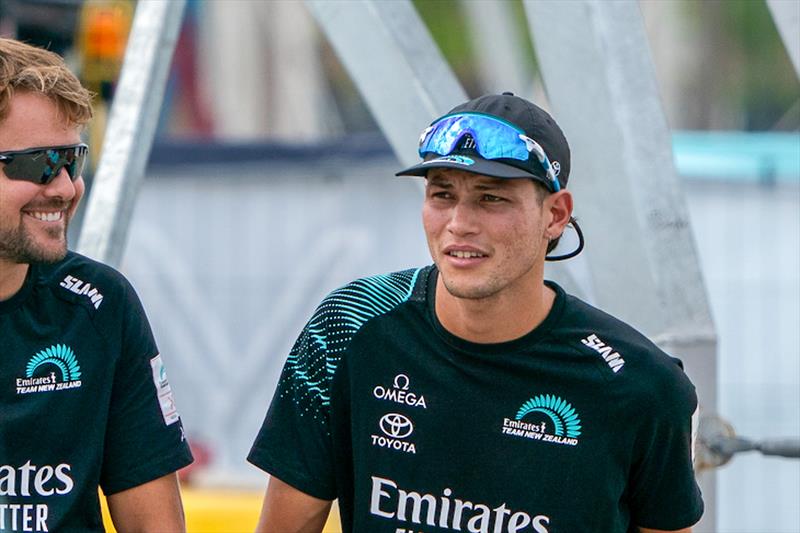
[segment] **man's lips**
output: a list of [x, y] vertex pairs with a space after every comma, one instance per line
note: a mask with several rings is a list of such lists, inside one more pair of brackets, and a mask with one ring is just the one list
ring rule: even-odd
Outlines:
[[63, 217], [63, 212], [57, 212], [27, 212], [27, 214], [38, 220], [47, 222], [51, 222], [60, 221]]
[[471, 246], [449, 246], [444, 248], [443, 252], [445, 256], [458, 259], [476, 259], [485, 258], [489, 256], [487, 252]]
[[62, 220], [65, 218], [67, 210], [67, 206], [63, 206], [55, 207], [50, 206], [46, 207], [27, 207], [22, 210], [23, 214], [43, 222], [57, 222]]

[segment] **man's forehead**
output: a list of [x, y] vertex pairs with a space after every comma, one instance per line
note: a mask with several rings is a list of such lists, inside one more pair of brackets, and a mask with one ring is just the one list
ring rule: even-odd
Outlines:
[[435, 168], [429, 170], [426, 177], [428, 184], [437, 185], [445, 185], [457, 182], [476, 187], [481, 186], [490, 186], [494, 188], [504, 188], [513, 186], [513, 182], [518, 180], [505, 179], [488, 176], [459, 169], [441, 168]]
[[57, 102], [44, 94], [33, 91], [23, 90], [16, 91], [10, 100], [6, 115], [0, 123], [0, 151], [13, 151], [48, 146], [59, 146], [80, 142], [80, 127], [70, 123], [58, 106]]

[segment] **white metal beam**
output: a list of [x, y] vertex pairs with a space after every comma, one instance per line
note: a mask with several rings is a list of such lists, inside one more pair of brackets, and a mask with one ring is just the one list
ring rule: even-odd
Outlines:
[[[550, 103], [573, 149], [570, 187], [576, 195], [576, 208], [582, 217], [593, 290], [597, 305], [643, 330], [664, 349], [683, 360], [696, 387], [704, 410], [716, 411], [716, 337], [684, 198], [674, 167], [669, 130], [662, 108], [642, 17], [636, 1], [574, 0], [570, 2], [523, 0]], [[713, 473], [700, 476], [708, 511], [698, 531], [715, 530], [715, 489]]]
[[800, 77], [800, 1], [796, 0], [767, 0], [767, 4], [794, 68], [797, 76]]
[[120, 263], [126, 242], [130, 220], [151, 148], [163, 97], [169, 68], [180, 28], [185, 0], [151, 0], [138, 2], [132, 26], [121, 73], [104, 138], [98, 170], [95, 176], [78, 245], [78, 252], [115, 266]]
[[468, 98], [409, 0], [382, 1], [378, 0], [348, 0], [333, 2], [326, 0], [306, 0], [307, 5], [347, 70], [400, 161], [404, 165], [411, 165], [420, 160], [417, 151], [420, 132], [435, 118]]
[[471, 0], [462, 3], [472, 38], [482, 88], [488, 92], [498, 93], [509, 91], [526, 98], [530, 96], [533, 86], [534, 65], [526, 63], [527, 56], [521, 46], [522, 40], [528, 40], [521, 35], [514, 16], [512, 3], [493, 0]]

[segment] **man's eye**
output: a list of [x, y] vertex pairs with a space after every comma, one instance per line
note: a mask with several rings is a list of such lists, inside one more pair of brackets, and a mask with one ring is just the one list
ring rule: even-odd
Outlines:
[[453, 197], [452, 196], [449, 192], [445, 191], [436, 191], [431, 193], [432, 198], [443, 199], [450, 199]]
[[500, 197], [488, 194], [484, 194], [486, 195], [483, 195], [483, 200], [487, 202], [494, 203], [505, 201], [505, 199]]

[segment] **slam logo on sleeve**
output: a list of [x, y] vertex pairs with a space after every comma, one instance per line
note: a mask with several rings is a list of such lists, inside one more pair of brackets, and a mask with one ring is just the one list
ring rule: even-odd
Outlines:
[[65, 344], [57, 344], [36, 353], [28, 362], [25, 369], [25, 377], [17, 377], [16, 382], [16, 394], [40, 393], [79, 388], [82, 384], [81, 379], [82, 374], [78, 360], [73, 350]]
[[594, 334], [592, 334], [581, 340], [582, 343], [592, 349], [600, 355], [614, 373], [617, 373], [624, 368], [625, 361], [617, 351], [612, 347], [608, 345]]
[[86, 296], [91, 302], [95, 309], [98, 309], [102, 303], [103, 299], [103, 295], [97, 288], [92, 286], [91, 284], [67, 274], [67, 276], [61, 282], [59, 285], [64, 288], [76, 294]]

